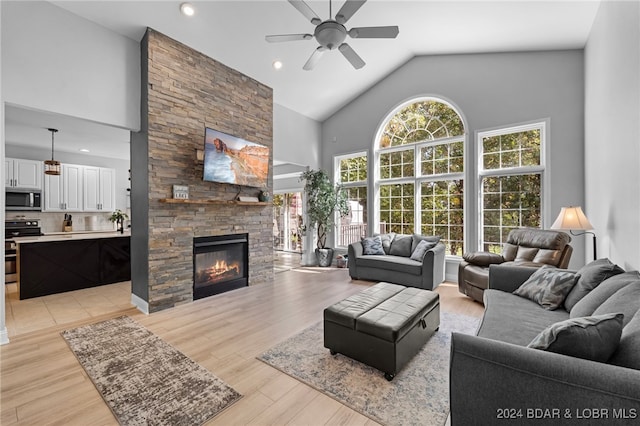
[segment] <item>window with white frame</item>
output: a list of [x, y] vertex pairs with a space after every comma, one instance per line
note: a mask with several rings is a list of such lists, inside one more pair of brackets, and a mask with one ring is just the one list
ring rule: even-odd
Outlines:
[[539, 122], [531, 124], [478, 133], [479, 161], [480, 214], [479, 219], [481, 250], [499, 253], [510, 230], [521, 227], [530, 227], [539, 228], [542, 224], [543, 183], [545, 170], [543, 151], [546, 137], [546, 122]]
[[339, 156], [335, 156], [335, 181], [343, 186], [348, 195], [349, 213], [346, 217], [340, 219], [336, 227], [336, 246], [341, 247], [345, 247], [353, 242], [360, 241], [361, 238], [367, 236], [368, 227], [367, 214], [367, 170], [368, 164], [366, 151], [352, 154]]
[[433, 98], [423, 98], [414, 100], [398, 108], [383, 125], [377, 138], [376, 155], [377, 166], [376, 177], [376, 221], [380, 232], [392, 232], [406, 234], [417, 233], [425, 235], [439, 235], [447, 247], [447, 255], [463, 255], [463, 197], [465, 132], [461, 116], [453, 107], [444, 101]]

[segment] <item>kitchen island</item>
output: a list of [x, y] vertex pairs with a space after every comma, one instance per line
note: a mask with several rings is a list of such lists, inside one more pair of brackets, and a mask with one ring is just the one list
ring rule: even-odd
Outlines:
[[16, 245], [17, 287], [20, 300], [131, 280], [130, 247], [130, 233], [108, 232], [76, 232], [54, 233], [36, 237], [18, 237], [14, 239]]

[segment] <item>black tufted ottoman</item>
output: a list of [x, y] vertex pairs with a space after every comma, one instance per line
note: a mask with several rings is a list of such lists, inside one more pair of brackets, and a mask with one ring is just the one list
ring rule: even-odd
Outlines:
[[439, 327], [439, 295], [432, 291], [382, 282], [324, 309], [324, 346], [329, 349], [333, 355], [340, 353], [384, 372], [386, 380], [391, 380], [402, 368], [422, 347]]

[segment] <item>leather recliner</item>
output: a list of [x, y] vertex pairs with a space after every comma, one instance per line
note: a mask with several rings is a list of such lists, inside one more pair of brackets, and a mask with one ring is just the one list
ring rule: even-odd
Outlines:
[[503, 246], [501, 254], [482, 252], [465, 253], [458, 269], [458, 281], [459, 291], [479, 302], [483, 303], [483, 292], [488, 286], [489, 266], [493, 264], [504, 264], [520, 266], [539, 267], [546, 265], [550, 265], [560, 268], [567, 269], [573, 249], [569, 244], [571, 237], [564, 232], [531, 228], [512, 229], [507, 238], [507, 242]]

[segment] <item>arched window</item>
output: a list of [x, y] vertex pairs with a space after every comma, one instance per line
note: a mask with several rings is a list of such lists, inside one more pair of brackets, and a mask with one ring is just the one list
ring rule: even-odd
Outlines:
[[382, 232], [392, 232], [406, 234], [438, 235], [447, 246], [447, 255], [463, 255], [463, 195], [465, 130], [461, 116], [452, 106], [443, 100], [432, 98], [421, 98], [402, 105], [390, 114], [379, 130], [376, 140], [375, 209], [376, 229]]

